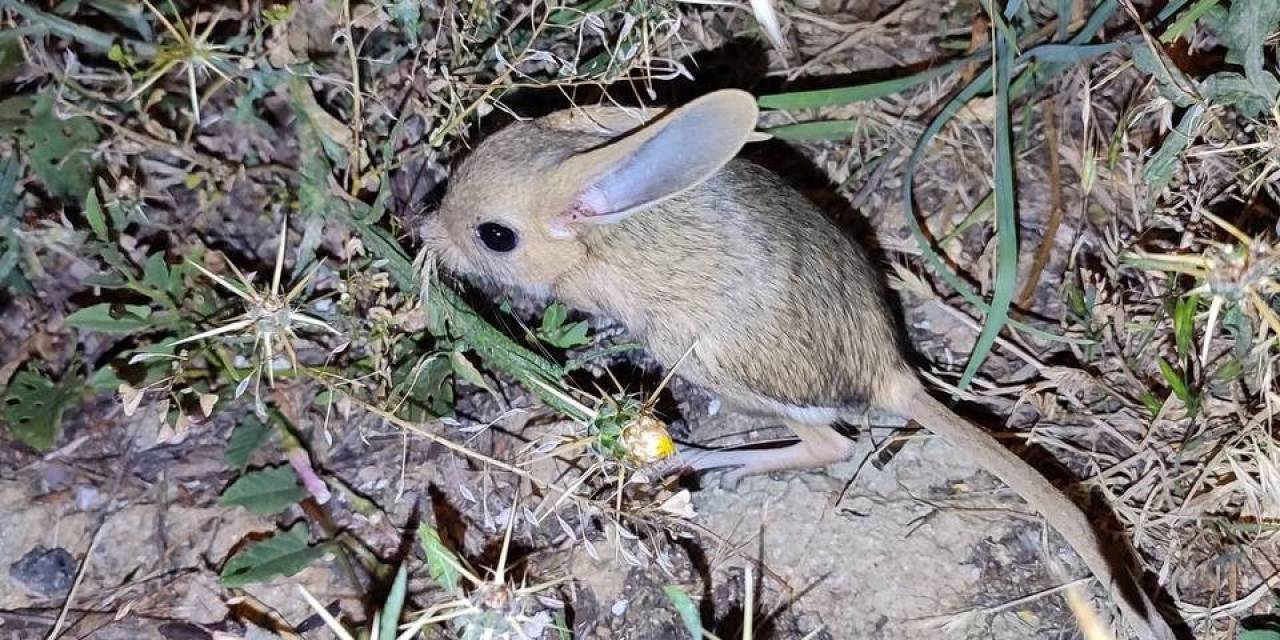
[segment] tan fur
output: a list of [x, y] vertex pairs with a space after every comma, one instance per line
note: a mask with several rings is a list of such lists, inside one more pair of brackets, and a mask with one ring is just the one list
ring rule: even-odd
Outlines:
[[[607, 108], [565, 113], [513, 125], [486, 140], [458, 170], [439, 213], [425, 222], [422, 234], [448, 268], [563, 301], [582, 310], [605, 314], [622, 322], [664, 366], [672, 367], [692, 347], [692, 354], [679, 364], [678, 374], [719, 394], [733, 408], [779, 416], [802, 437], [798, 444], [775, 451], [713, 451], [694, 454], [695, 468], [742, 464], [747, 472], [824, 465], [848, 455], [849, 445], [826, 427], [833, 419], [851, 415], [869, 405], [896, 411], [939, 433], [1016, 490], [1064, 535], [1101, 581], [1111, 589], [1129, 621], [1142, 637], [1163, 640], [1174, 636], [1125, 566], [1113, 570], [1083, 511], [1035, 471], [982, 431], [928, 396], [906, 362], [875, 266], [864, 251], [811, 203], [768, 170], [741, 159], [732, 159], [754, 123], [754, 106], [738, 92], [718, 92], [640, 129], [637, 115]], [[722, 160], [700, 159], [691, 171], [719, 170], [615, 224], [597, 224], [574, 213], [596, 180], [652, 140], [662, 140], [664, 126], [692, 110], [706, 110], [743, 131], [710, 130], [687, 143], [726, 149]], [[475, 238], [476, 224], [494, 220], [518, 230], [519, 249], [501, 255], [485, 249]], [[674, 153], [672, 162], [684, 162], [683, 153]], [[555, 228], [572, 230], [567, 238]]]
[[589, 266], [569, 271], [553, 285], [551, 294], [578, 307], [598, 311], [622, 321], [664, 365], [671, 366], [692, 346], [693, 355], [680, 365], [679, 374], [697, 384], [714, 389], [734, 404], [757, 407], [756, 395], [801, 407], [857, 408], [884, 393], [885, 372], [907, 373], [875, 271], [862, 249], [851, 242], [815, 208], [769, 171], [743, 160], [733, 160], [724, 170], [694, 189], [616, 225], [589, 229], [580, 239], [591, 259]]

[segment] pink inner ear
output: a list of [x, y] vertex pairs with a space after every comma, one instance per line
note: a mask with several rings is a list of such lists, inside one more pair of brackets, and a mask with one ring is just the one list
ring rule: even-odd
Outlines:
[[589, 208], [578, 198], [566, 209], [552, 218], [548, 224], [548, 229], [552, 238], [563, 239], [569, 239], [576, 235], [574, 226], [588, 220], [595, 215], [595, 211]]
[[618, 223], [629, 217], [634, 210], [620, 212], [611, 210], [609, 200], [603, 190], [593, 186], [585, 191], [562, 213], [551, 221], [548, 228], [553, 237], [561, 239], [572, 238], [576, 233], [574, 225], [606, 225]]
[[567, 214], [571, 220], [578, 221], [578, 220], [589, 221], [594, 218], [610, 213], [608, 201], [604, 193], [597, 186], [592, 186], [583, 192], [574, 202]]
[[595, 187], [591, 187], [578, 196], [568, 208], [550, 223], [549, 230], [552, 236], [561, 239], [571, 238], [575, 235], [573, 224], [596, 224], [609, 221], [609, 216], [601, 214], [607, 211], [607, 200], [602, 192]]

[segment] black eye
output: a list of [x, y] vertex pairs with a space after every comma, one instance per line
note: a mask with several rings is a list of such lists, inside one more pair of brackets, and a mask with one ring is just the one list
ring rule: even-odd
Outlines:
[[476, 228], [476, 234], [484, 245], [492, 251], [504, 253], [512, 250], [518, 245], [518, 237], [515, 231], [509, 227], [495, 222], [480, 223]]

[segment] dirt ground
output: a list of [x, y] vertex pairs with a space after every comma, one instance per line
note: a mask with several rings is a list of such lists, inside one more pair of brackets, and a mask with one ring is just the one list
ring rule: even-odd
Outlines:
[[[1060, 543], [1044, 544], [1044, 530], [1018, 501], [941, 442], [924, 437], [907, 445], [882, 472], [866, 464], [852, 485], [845, 486], [872, 451], [865, 440], [854, 460], [821, 472], [749, 478], [733, 489], [721, 488], [713, 476], [692, 496], [696, 522], [710, 533], [666, 551], [676, 578], [709, 577], [704, 615], [728, 638], [740, 633], [744, 570], [767, 574], [757, 638], [904, 638], [924, 634], [976, 638], [1039, 638], [1046, 628], [1071, 629], [1070, 617], [1057, 595], [1010, 602], [1083, 575]], [[217, 506], [217, 495], [227, 476], [215, 428], [178, 446], [86, 457], [82, 452], [126, 427], [107, 408], [105, 421], [76, 430], [83, 447], [40, 462], [15, 461], [16, 471], [0, 485], [5, 518], [0, 553], [7, 583], [0, 609], [8, 612], [2, 632], [14, 638], [36, 637], [46, 630], [76, 576], [79, 557], [92, 545], [92, 561], [86, 567], [72, 630], [80, 638], [194, 638], [222, 625], [230, 611], [213, 569], [244, 537], [271, 530], [270, 523], [238, 509]], [[631, 566], [607, 537], [595, 543], [595, 559], [580, 547], [539, 554], [539, 569], [576, 575], [574, 601], [577, 638], [682, 638], [679, 622], [660, 590], [674, 577], [656, 566]], [[324, 467], [379, 504], [386, 518], [350, 524], [371, 542], [390, 543], [387, 524], [407, 522], [467, 473], [428, 448], [389, 436], [337, 448]], [[308, 637], [330, 637], [291, 587], [296, 581], [321, 600], [353, 596], [336, 567], [329, 563], [268, 585], [246, 589]], [[742, 429], [742, 421], [720, 415], [698, 429], [700, 435]], [[108, 504], [116, 504], [98, 531], [95, 513]], [[1065, 569], [1057, 576], [1046, 572], [1046, 556]]]
[[[887, 456], [880, 449], [896, 425], [860, 425], [853, 459], [822, 471], [754, 477], [727, 488], [716, 474], [685, 482], [689, 508], [637, 517], [622, 528], [607, 510], [560, 505], [536, 527], [523, 525], [555, 498], [495, 466], [463, 456], [358, 410], [316, 402], [321, 387], [288, 380], [270, 395], [273, 403], [302, 406], [300, 432], [336, 498], [324, 507], [307, 499], [269, 517], [218, 502], [237, 474], [224, 459], [225, 442], [252, 409], [246, 395], [179, 434], [165, 433], [168, 403], [145, 402], [128, 412], [117, 393], [89, 393], [67, 408], [57, 445], [42, 453], [9, 438], [0, 447], [0, 639], [40, 638], [58, 625], [63, 637], [132, 640], [336, 638], [297, 587], [350, 623], [366, 625], [389, 589], [388, 576], [351, 576], [350, 555], [332, 553], [292, 575], [232, 589], [218, 579], [229, 556], [295, 523], [384, 560], [414, 559], [408, 590], [418, 607], [438, 600], [439, 587], [423, 570], [413, 533], [420, 522], [433, 524], [452, 548], [479, 566], [494, 567], [508, 523], [517, 519], [509, 565], [528, 584], [570, 577], [528, 602], [545, 623], [560, 611], [574, 638], [645, 640], [689, 637], [663, 587], [679, 584], [696, 600], [704, 627], [723, 640], [741, 638], [749, 617], [756, 639], [1084, 638], [1065, 596], [1076, 592], [1108, 617], [1113, 613], [1081, 563], [1020, 499], [939, 439], [915, 431]], [[1225, 487], [1204, 511], [1183, 521], [1168, 486], [1186, 490], [1199, 476], [1181, 446], [1251, 421], [1265, 393], [1223, 391], [1193, 418], [1145, 367], [1152, 359], [1134, 346], [1150, 338], [1145, 325], [1170, 296], [1151, 281], [1102, 280], [1116, 268], [1118, 248], [1152, 229], [1127, 227], [1129, 214], [1151, 204], [1134, 181], [1147, 141], [1160, 136], [1160, 114], [1131, 111], [1153, 99], [1150, 84], [1117, 56], [1069, 72], [1057, 81], [1054, 113], [1041, 100], [1018, 111], [1019, 274], [1029, 272], [1055, 206], [1068, 213], [1052, 238], [1025, 316], [1055, 330], [1074, 330], [1067, 285], [1096, 284], [1099, 313], [1112, 313], [1102, 355], [1021, 335], [999, 343], [964, 401], [989, 429], [1031, 441], [1058, 481], [1073, 473], [1111, 501], [1151, 571], [1186, 616], [1196, 637], [1232, 638], [1247, 615], [1268, 612], [1277, 556], [1272, 537], [1219, 532], [1217, 518], [1235, 524], [1242, 498]], [[759, 150], [834, 211], [850, 211], [886, 268], [925, 373], [954, 384], [978, 336], [980, 316], [929, 275], [901, 211], [902, 159], [954, 82], [947, 77], [901, 96], [820, 110], [825, 119], [858, 119], [866, 127], [840, 141]], [[971, 34], [977, 2], [808, 1], [786, 5], [787, 58], [772, 50], [750, 25], [747, 7], [683, 6], [679, 32], [687, 41], [693, 78], [659, 87], [674, 95], [744, 84], [762, 94], [841, 79], [863, 81], [943, 55], [940, 40]], [[86, 279], [94, 271], [74, 249], [43, 255], [39, 293], [0, 298], [1, 365], [103, 361], [120, 353], [110, 337], [64, 328], [63, 317], [96, 295]], [[164, 244], [175, 264], [188, 236], [269, 267], [275, 240], [267, 187], [249, 180], [212, 206], [174, 179], [149, 201], [154, 209], [134, 245]], [[456, 421], [430, 424], [434, 433], [501, 461], [516, 460], [568, 423], [508, 376], [488, 369], [476, 380], [456, 382]], [[938, 230], [953, 229], [991, 188], [991, 103], [979, 98], [936, 141], [916, 183], [916, 208]], [[719, 445], [785, 436], [774, 426], [721, 412], [714, 397], [676, 380], [659, 406], [677, 439]], [[238, 137], [244, 130], [216, 121], [198, 144], [204, 153], [294, 167], [306, 156], [282, 124], [286, 101], [274, 95], [258, 105], [277, 130]], [[433, 150], [395, 168], [395, 216], [408, 221], [430, 212], [460, 144]], [[959, 232], [944, 250], [988, 295], [996, 248], [988, 221]], [[1093, 190], [1081, 189], [1083, 157], [1107, 154], [1092, 141], [1093, 129], [1116, 130], [1126, 128], [1116, 164], [1097, 167]], [[646, 361], [617, 357], [612, 372], [649, 392], [663, 379]], [[292, 234], [338, 254], [350, 235], [296, 223]], [[1245, 508], [1251, 525], [1275, 515], [1274, 486]], [[55, 229], [61, 214], [48, 204], [32, 207], [25, 224]], [[592, 319], [593, 341], [606, 345], [627, 339], [605, 319]], [[539, 478], [564, 483], [568, 467], [547, 461], [530, 467]], [[248, 461], [252, 469], [281, 461], [281, 450], [263, 443]], [[515, 317], [534, 326], [543, 309], [520, 299], [510, 301]], [[1062, 162], [1061, 192], [1050, 189], [1050, 133]], [[1156, 418], [1142, 412], [1139, 396], [1160, 387]], [[1168, 485], [1146, 482], [1155, 468], [1182, 470]], [[306, 28], [313, 42], [324, 42], [333, 26], [317, 23]], [[789, 124], [797, 115], [773, 112], [765, 125]], [[612, 380], [597, 366], [592, 383], [608, 388]], [[474, 287], [467, 299], [482, 302], [490, 292]], [[425, 637], [454, 637], [435, 627]], [[1135, 302], [1131, 289], [1152, 294]]]

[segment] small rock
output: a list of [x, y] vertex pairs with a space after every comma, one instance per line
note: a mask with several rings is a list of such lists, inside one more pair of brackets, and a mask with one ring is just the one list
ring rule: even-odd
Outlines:
[[74, 496], [77, 507], [82, 511], [91, 511], [97, 508], [101, 502], [101, 496], [99, 491], [95, 487], [84, 485], [74, 488]]
[[47, 596], [60, 596], [68, 593], [74, 580], [76, 568], [75, 558], [63, 548], [48, 549], [42, 545], [37, 545], [16, 562], [10, 565], [10, 578], [32, 593]]

